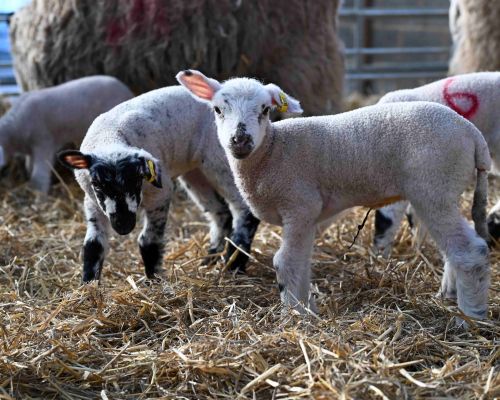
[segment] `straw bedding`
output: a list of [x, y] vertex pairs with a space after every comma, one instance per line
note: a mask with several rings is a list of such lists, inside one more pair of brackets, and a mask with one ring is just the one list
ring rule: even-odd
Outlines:
[[[89, 399], [141, 399], [162, 397], [168, 399], [265, 399], [332, 398], [355, 399], [432, 398], [492, 399], [500, 395], [499, 357], [500, 309], [499, 251], [492, 254], [493, 270], [489, 321], [474, 323], [469, 333], [456, 329], [451, 321], [457, 310], [435, 298], [441, 276], [441, 262], [437, 250], [429, 243], [416, 253], [411, 246], [411, 233], [406, 225], [398, 238], [397, 248], [389, 262], [374, 256], [369, 249], [373, 223], [367, 225], [350, 251], [346, 250], [366, 210], [357, 210], [333, 225], [317, 239], [314, 254], [314, 287], [321, 313], [320, 317], [280, 316], [279, 297], [272, 268], [272, 256], [280, 242], [280, 229], [264, 224], [260, 227], [255, 241], [252, 261], [245, 276], [231, 276], [220, 262], [210, 267], [199, 266], [206, 252], [208, 228], [202, 217], [180, 192], [171, 213], [164, 279], [158, 283], [145, 282], [135, 238], [113, 236], [101, 285], [80, 286], [81, 263], [78, 255], [85, 232], [80, 191], [73, 185], [56, 185], [52, 196], [43, 201], [23, 185], [13, 188], [9, 178], [1, 182], [0, 216], [0, 398]], [[500, 197], [500, 186], [492, 185], [491, 198]], [[470, 210], [471, 193], [465, 194], [464, 211]]]

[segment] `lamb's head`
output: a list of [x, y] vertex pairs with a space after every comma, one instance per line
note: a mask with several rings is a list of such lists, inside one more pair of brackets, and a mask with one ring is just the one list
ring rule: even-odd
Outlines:
[[209, 78], [196, 70], [186, 70], [177, 74], [177, 80], [190, 91], [195, 98], [212, 106], [215, 114], [215, 118], [218, 130], [219, 139], [223, 147], [235, 158], [242, 159], [247, 157], [262, 144], [270, 122], [269, 117], [270, 111], [274, 108], [281, 112], [292, 113], [302, 113], [299, 101], [284, 93], [277, 85], [271, 84], [265, 85], [256, 80], [248, 78], [234, 78], [221, 83], [214, 79]]
[[137, 212], [142, 199], [142, 185], [144, 180], [158, 188], [162, 188], [160, 163], [144, 150], [111, 153], [111, 157], [93, 154], [85, 154], [77, 150], [69, 150], [58, 153], [58, 159], [63, 165], [74, 170], [88, 170], [91, 186], [100, 207], [109, 219], [114, 230], [121, 235], [126, 235], [135, 228]]

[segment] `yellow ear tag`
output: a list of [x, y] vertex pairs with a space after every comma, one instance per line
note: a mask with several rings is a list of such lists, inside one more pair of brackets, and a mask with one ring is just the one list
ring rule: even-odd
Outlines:
[[287, 102], [285, 93], [281, 92], [279, 94], [281, 105], [279, 106], [277, 106], [277, 111], [281, 112], [282, 113], [287, 112], [288, 108], [288, 102]]
[[145, 178], [150, 183], [154, 182], [157, 178], [157, 177], [154, 164], [152, 160], [147, 160], [147, 164], [150, 174], [150, 176]]

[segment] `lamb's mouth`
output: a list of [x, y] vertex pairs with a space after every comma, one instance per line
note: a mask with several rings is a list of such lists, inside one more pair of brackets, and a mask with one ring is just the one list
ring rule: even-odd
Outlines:
[[235, 159], [244, 159], [248, 157], [250, 155], [253, 150], [253, 146], [245, 146], [247, 147], [237, 148], [232, 147], [231, 149], [231, 153]]

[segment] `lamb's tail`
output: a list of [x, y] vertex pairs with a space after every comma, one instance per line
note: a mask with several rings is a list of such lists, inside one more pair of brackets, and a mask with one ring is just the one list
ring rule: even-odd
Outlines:
[[483, 169], [477, 169], [477, 174], [476, 187], [474, 193], [472, 208], [472, 218], [474, 222], [476, 232], [484, 239], [488, 242], [489, 240], [489, 236], [486, 219], [487, 217], [487, 213], [486, 209], [487, 205], [488, 180], [487, 179], [488, 172]]
[[474, 129], [475, 155], [475, 161], [477, 172], [476, 185], [474, 193], [472, 208], [472, 218], [474, 222], [476, 231], [481, 237], [487, 241], [489, 241], [489, 237], [486, 219], [487, 213], [488, 179], [487, 181], [488, 171], [491, 167], [491, 159], [487, 144], [482, 135], [478, 129]]

